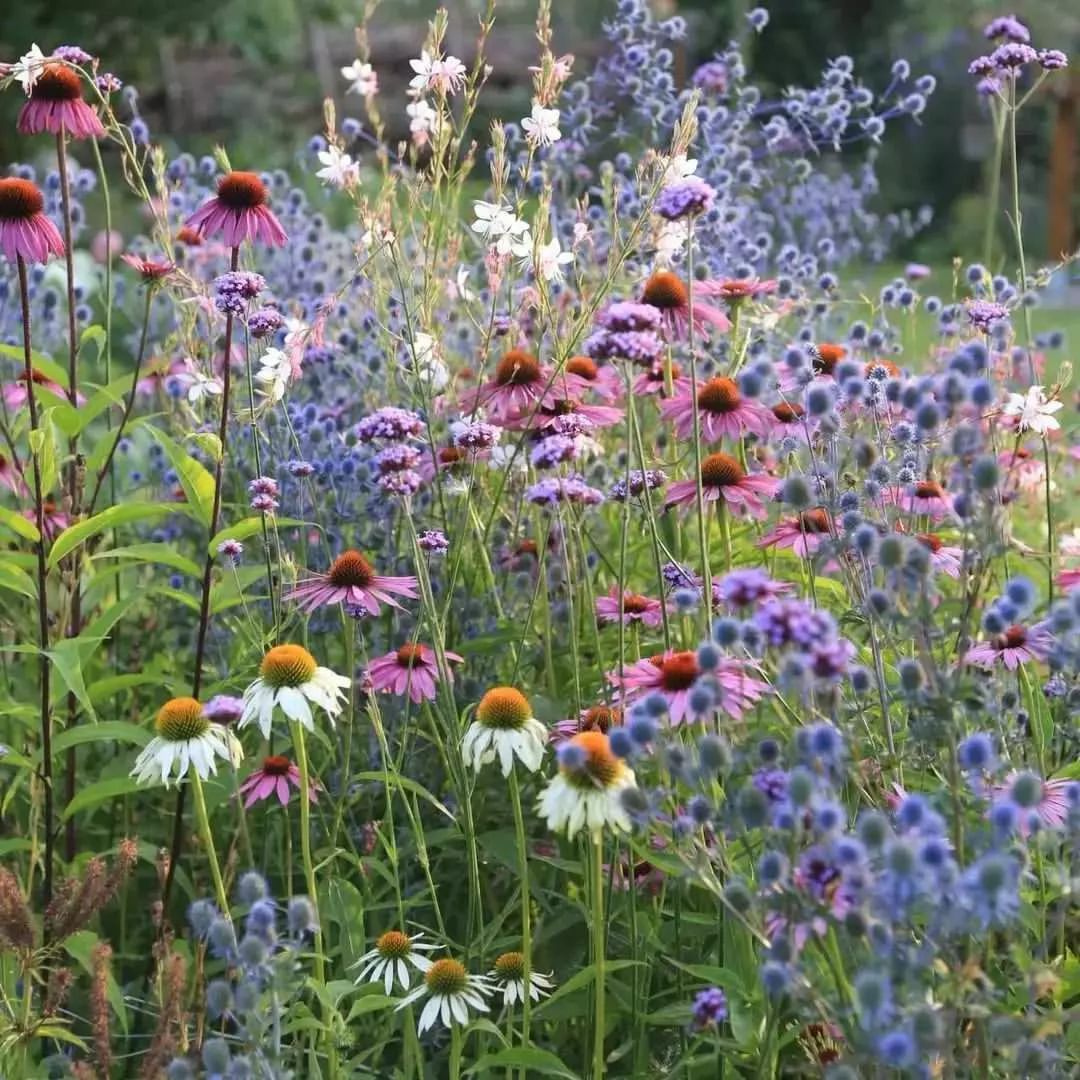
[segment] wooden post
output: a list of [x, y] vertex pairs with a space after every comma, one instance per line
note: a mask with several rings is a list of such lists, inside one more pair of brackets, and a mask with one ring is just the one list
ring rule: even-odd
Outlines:
[[1065, 80], [1060, 80], [1061, 85], [1056, 94], [1049, 166], [1047, 255], [1052, 261], [1073, 253], [1077, 246], [1077, 227], [1073, 204], [1077, 189], [1078, 153], [1080, 146], [1080, 75], [1074, 72]]

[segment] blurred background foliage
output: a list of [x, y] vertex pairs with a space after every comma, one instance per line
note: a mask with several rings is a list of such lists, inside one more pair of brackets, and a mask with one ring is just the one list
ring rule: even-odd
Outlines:
[[[14, 58], [35, 41], [45, 48], [74, 43], [103, 58], [101, 66], [140, 88], [139, 107], [157, 141], [198, 153], [224, 143], [234, 162], [253, 167], [289, 166], [321, 125], [321, 98], [335, 96], [339, 116], [359, 113], [357, 98], [346, 99], [338, 68], [356, 55], [355, 25], [369, 11], [371, 56], [382, 83], [380, 104], [391, 138], [403, 136], [408, 58], [417, 53], [436, 0], [160, 0], [27, 0], [6, 7], [0, 23], [0, 58]], [[742, 41], [765, 93], [778, 94], [789, 84], [812, 84], [828, 58], [850, 54], [866, 83], [879, 90], [889, 82], [892, 60], [904, 56], [916, 73], [929, 72], [939, 80], [916, 137], [886, 139], [878, 160], [882, 210], [931, 205], [937, 224], [918, 237], [903, 255], [937, 262], [980, 248], [985, 211], [986, 161], [991, 140], [987, 108], [976, 95], [966, 65], [985, 48], [980, 31], [989, 19], [1008, 10], [987, 0], [776, 0], [767, 4], [771, 22], [761, 38], [747, 32], [745, 0], [653, 0], [658, 15], [682, 14], [691, 26], [679, 62], [686, 76], [734, 36]], [[1052, 144], [1080, 126], [1080, 72], [1075, 68], [1021, 113], [1025, 227], [1035, 254], [1052, 257], [1048, 233], [1048, 164]], [[488, 55], [495, 68], [481, 122], [495, 115], [516, 117], [528, 112], [528, 65], [535, 57], [534, 0], [498, 0], [496, 32]], [[579, 72], [602, 45], [601, 22], [614, 0], [553, 0], [556, 47], [577, 54]], [[1030, 26], [1038, 45], [1080, 53], [1080, 4], [1049, 0], [1024, 0], [1012, 10]], [[482, 0], [449, 0], [448, 50], [469, 59]], [[13, 134], [17, 94], [0, 98], [0, 160], [21, 160], [30, 149]], [[1080, 184], [1071, 191], [1072, 247], [1080, 214]]]

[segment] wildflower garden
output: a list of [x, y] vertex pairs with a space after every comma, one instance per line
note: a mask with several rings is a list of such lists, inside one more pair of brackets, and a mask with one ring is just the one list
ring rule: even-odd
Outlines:
[[[0, 1076], [19, 1078], [672, 1077], [1068, 1077], [1080, 1070], [1080, 739], [1080, 543], [1071, 346], [1039, 302], [1068, 257], [1043, 265], [1025, 253], [1016, 117], [1069, 63], [1014, 15], [990, 20], [967, 87], [990, 116], [996, 170], [986, 250], [861, 286], [848, 273], [932, 224], [923, 213], [878, 213], [874, 147], [914, 137], [936, 81], [901, 60], [865, 81], [847, 56], [826, 59], [818, 84], [764, 96], [735, 44], [685, 74], [674, 61], [683, 20], [653, 15], [644, 0], [613, 0], [597, 55], [575, 61], [552, 46], [551, 0], [539, 0], [530, 114], [475, 122], [498, 56], [487, 52], [495, 6], [476, 22], [477, 58], [466, 65], [445, 47], [446, 12], [434, 12], [401, 100], [382, 95], [362, 34], [321, 133], [300, 132], [291, 172], [220, 150], [201, 159], [157, 138], [116, 60], [32, 42], [0, 67], [0, 87], [37, 152], [0, 177]], [[119, 234], [110, 215], [121, 201], [138, 204], [138, 227]], [[384, 136], [389, 113], [407, 116], [408, 140]], [[748, 13], [748, 34], [768, 38], [769, 15]]]

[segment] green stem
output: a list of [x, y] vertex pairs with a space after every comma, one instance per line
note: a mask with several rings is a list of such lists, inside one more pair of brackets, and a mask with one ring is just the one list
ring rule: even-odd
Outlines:
[[605, 928], [603, 894], [603, 864], [602, 833], [596, 832], [591, 836], [592, 856], [591, 862], [592, 882], [592, 930], [595, 972], [593, 1062], [591, 1080], [600, 1080], [605, 1074], [604, 1038], [605, 1034]]
[[529, 879], [529, 865], [526, 835], [522, 810], [520, 790], [516, 769], [512, 769], [509, 778], [511, 799], [514, 816], [516, 843], [518, 851], [521, 899], [523, 975], [524, 990], [522, 1016], [522, 1045], [528, 1047], [530, 1040], [531, 1004], [531, 975], [532, 971], [531, 956], [532, 945], [531, 936], [531, 893]]
[[193, 766], [190, 770], [191, 785], [200, 834], [208, 856], [217, 902], [222, 916], [231, 922], [231, 918], [228, 901], [212, 835], [201, 779], [197, 770]]

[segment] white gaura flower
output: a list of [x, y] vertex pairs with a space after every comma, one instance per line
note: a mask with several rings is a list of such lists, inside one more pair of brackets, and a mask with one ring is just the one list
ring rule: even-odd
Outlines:
[[499, 204], [476, 201], [474, 205], [475, 219], [471, 226], [472, 230], [487, 240], [493, 253], [501, 256], [512, 255], [518, 258], [530, 258], [532, 254], [532, 241], [528, 223], [518, 217], [508, 208]]
[[314, 657], [303, 647], [291, 643], [271, 648], [265, 655], [260, 667], [260, 676], [243, 691], [244, 709], [238, 726], [242, 728], [256, 721], [264, 737], [269, 738], [274, 709], [279, 706], [289, 719], [299, 722], [309, 731], [315, 730], [310, 706], [314, 704], [325, 711], [332, 723], [341, 712], [350, 680], [318, 665]]
[[[488, 976], [493, 980], [496, 991], [502, 990], [504, 1006], [512, 1006], [525, 1000], [525, 969], [523, 953], [517, 952], [507, 952], [497, 958]], [[550, 976], [531, 971], [529, 977], [530, 997], [533, 1002], [549, 995], [554, 985]]]
[[356, 59], [351, 65], [340, 68], [342, 76], [351, 83], [348, 92], [358, 94], [366, 98], [374, 96], [378, 90], [378, 77], [371, 64]]
[[359, 958], [351, 967], [361, 967], [355, 982], [383, 983], [386, 995], [391, 994], [395, 981], [399, 983], [403, 990], [409, 990], [411, 983], [410, 966], [423, 974], [431, 968], [433, 962], [424, 954], [437, 946], [423, 942], [421, 934], [410, 936], [400, 931], [392, 930], [384, 933], [377, 939], [373, 948]]
[[223, 385], [220, 379], [197, 372], [193, 372], [190, 376], [190, 384], [187, 389], [187, 398], [190, 404], [195, 405], [205, 398], [220, 396], [223, 392]]
[[330, 145], [327, 150], [318, 152], [318, 158], [323, 167], [316, 172], [316, 176], [331, 186], [344, 190], [353, 187], [359, 181], [360, 167], [349, 155], [336, 146]]
[[409, 61], [411, 69], [416, 73], [410, 81], [410, 89], [413, 93], [420, 94], [429, 91], [448, 93], [456, 92], [463, 87], [467, 73], [467, 69], [461, 60], [453, 56], [442, 58], [429, 54], [427, 50], [422, 50], [421, 57]]
[[461, 265], [457, 269], [454, 286], [456, 290], [456, 297], [462, 301], [468, 303], [475, 299], [476, 295], [468, 285], [468, 279], [471, 272], [471, 268]]
[[561, 139], [561, 132], [559, 128], [560, 113], [558, 109], [545, 108], [539, 102], [533, 101], [531, 115], [522, 120], [521, 125], [526, 135], [526, 139], [531, 145], [539, 147], [549, 146]]
[[563, 267], [573, 263], [575, 256], [571, 251], [563, 252], [558, 239], [554, 236], [548, 243], [539, 248], [531, 260], [532, 269], [536, 277], [547, 282], [561, 282], [564, 277]]
[[533, 715], [529, 700], [514, 687], [496, 687], [487, 691], [475, 709], [473, 721], [467, 730], [462, 745], [462, 753], [465, 764], [477, 771], [498, 757], [503, 777], [509, 776], [515, 755], [529, 772], [535, 772], [540, 766], [548, 738], [548, 731]]
[[25, 94], [29, 97], [48, 60], [35, 42], [26, 54], [22, 55], [17, 62], [11, 66], [10, 73], [21, 85]]
[[621, 800], [623, 792], [635, 786], [635, 778], [632, 770], [612, 752], [607, 735], [599, 731], [582, 731], [561, 746], [559, 753], [560, 771], [549, 783], [538, 801], [538, 809], [554, 832], [565, 831], [571, 838], [585, 826], [594, 836], [609, 827], [622, 831], [629, 831], [630, 820]]
[[1053, 414], [1063, 408], [1063, 402], [1047, 399], [1041, 386], [1034, 385], [1028, 388], [1026, 395], [1011, 393], [1002, 410], [1004, 416], [1017, 417], [1017, 430], [1021, 432], [1031, 430], [1044, 437], [1050, 432], [1060, 430], [1060, 423]]
[[686, 244], [688, 233], [685, 223], [676, 221], [664, 221], [656, 231], [655, 240], [655, 265], [660, 268], [667, 267], [681, 254]]
[[438, 114], [425, 99], [420, 99], [406, 106], [406, 111], [410, 121], [410, 132], [415, 142], [419, 145], [426, 143], [438, 119]]
[[178, 783], [192, 767], [204, 781], [217, 772], [217, 758], [236, 766], [242, 760], [243, 752], [238, 740], [229, 728], [212, 722], [206, 717], [202, 705], [192, 697], [172, 698], [160, 708], [155, 719], [155, 735], [138, 756], [131, 774], [140, 784], [158, 779], [168, 787], [173, 771]]
[[689, 157], [684, 153], [680, 153], [670, 156], [660, 155], [660, 163], [663, 170], [665, 187], [685, 179], [696, 172], [698, 160]]
[[441, 392], [449, 383], [449, 371], [441, 357], [437, 340], [427, 333], [419, 332], [414, 335], [412, 351], [414, 358], [414, 369], [421, 380], [428, 384], [435, 393]]
[[449, 1028], [454, 1024], [467, 1025], [469, 1021], [469, 1009], [487, 1013], [490, 1009], [484, 999], [491, 994], [492, 990], [486, 978], [469, 973], [459, 961], [449, 958], [442, 958], [433, 962], [426, 972], [422, 983], [408, 994], [397, 1006], [397, 1012], [426, 996], [427, 1000], [418, 1020], [418, 1030], [421, 1034], [440, 1020], [444, 1027]]
[[289, 356], [283, 351], [276, 348], [269, 348], [259, 359], [260, 368], [253, 376], [255, 381], [261, 384], [261, 388], [268, 398], [275, 404], [283, 399], [292, 377], [293, 367]]

